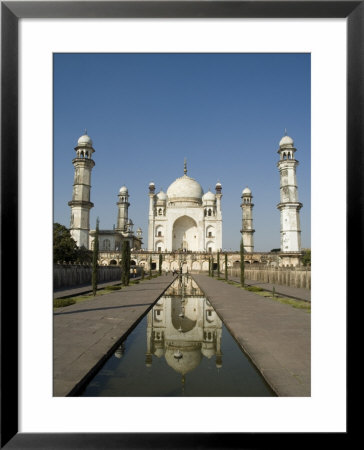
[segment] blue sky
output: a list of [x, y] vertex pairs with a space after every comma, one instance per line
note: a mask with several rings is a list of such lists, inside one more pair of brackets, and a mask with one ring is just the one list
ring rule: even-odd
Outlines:
[[183, 175], [183, 161], [187, 158], [188, 174], [200, 183], [204, 191], [213, 190], [218, 179], [222, 183], [223, 249], [239, 249], [241, 222], [241, 192], [247, 185], [252, 190], [254, 207], [253, 212], [255, 251], [269, 251], [280, 246], [280, 213], [276, 206], [279, 202], [278, 144], [285, 131], [294, 139], [296, 149], [298, 194], [303, 206], [300, 213], [303, 247], [310, 247], [310, 54], [54, 54], [54, 221], [69, 227], [70, 209], [67, 203], [72, 197], [74, 147], [86, 128], [96, 151], [92, 157], [96, 164], [92, 173], [91, 200], [95, 205], [90, 214], [91, 229], [95, 227], [96, 217], [100, 218], [100, 229], [111, 229], [117, 218], [117, 193], [124, 183], [128, 188], [130, 196], [129, 216], [137, 227], [142, 227], [146, 249], [149, 200], [148, 187], [150, 181], [154, 181], [157, 193], [161, 188], [165, 191], [176, 178]]

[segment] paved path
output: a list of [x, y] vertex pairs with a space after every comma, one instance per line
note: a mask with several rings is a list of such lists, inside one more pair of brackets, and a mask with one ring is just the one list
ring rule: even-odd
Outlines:
[[155, 302], [173, 281], [174, 277], [170, 274], [157, 277], [150, 280], [146, 279], [138, 284], [123, 288], [119, 291], [111, 291], [111, 293], [65, 307], [54, 309], [53, 334], [53, 396], [66, 396], [76, 390], [84, 381], [89, 379], [112, 352], [116, 349], [121, 338], [126, 336], [140, 319], [149, 311]]
[[264, 298], [256, 294], [204, 275], [192, 275], [203, 291], [228, 329], [263, 375], [266, 380], [279, 396], [286, 396], [301, 397], [310, 396], [310, 314], [304, 311], [276, 301], [271, 299]]
[[[58, 289], [54, 290], [53, 298], [65, 298], [89, 293], [93, 290], [91, 284], [83, 284], [64, 289]], [[120, 279], [115, 281], [111, 281], [100, 283], [98, 283], [98, 291], [108, 286], [121, 284]], [[140, 280], [140, 276], [135, 278], [130, 278], [130, 281], [136, 280]]]
[[[261, 287], [265, 290], [272, 292], [274, 285], [275, 291], [278, 295], [285, 296], [300, 300], [311, 301], [311, 292], [309, 289], [301, 288], [290, 287], [286, 286], [251, 280], [245, 280], [245, 284], [253, 286]], [[240, 283], [240, 278], [236, 277], [229, 277], [229, 280], [235, 281]]]

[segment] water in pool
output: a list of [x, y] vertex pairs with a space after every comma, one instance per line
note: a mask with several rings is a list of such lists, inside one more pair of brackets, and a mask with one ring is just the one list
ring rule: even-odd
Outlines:
[[194, 396], [198, 397], [211, 396], [242, 396], [246, 397], [275, 396], [260, 374], [232, 337], [213, 308], [190, 275], [184, 275], [177, 278], [148, 314], [142, 320], [88, 384], [81, 395], [90, 397], [143, 396]]

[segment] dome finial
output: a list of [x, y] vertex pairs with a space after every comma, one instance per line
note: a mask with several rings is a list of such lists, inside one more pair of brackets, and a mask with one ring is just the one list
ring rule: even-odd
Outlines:
[[84, 134], [87, 135], [87, 129], [85, 127]]
[[185, 157], [184, 160], [184, 174], [187, 175], [187, 162]]
[[287, 136], [287, 129], [285, 127], [284, 136]]

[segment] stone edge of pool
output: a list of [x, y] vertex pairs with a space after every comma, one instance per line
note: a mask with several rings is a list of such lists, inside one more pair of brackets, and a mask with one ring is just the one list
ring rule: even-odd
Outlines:
[[[292, 397], [311, 397], [310, 336], [310, 315], [300, 310], [295, 309], [288, 305], [281, 304], [272, 300], [266, 299], [258, 295], [207, 276], [194, 274], [192, 277], [213, 307], [235, 340], [277, 396]], [[286, 318], [286, 321], [279, 319]]]

